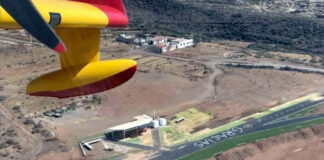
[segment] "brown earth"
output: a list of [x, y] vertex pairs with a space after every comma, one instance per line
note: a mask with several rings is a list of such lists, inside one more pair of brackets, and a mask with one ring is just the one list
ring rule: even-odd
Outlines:
[[[20, 121], [13, 116], [12, 116], [8, 110], [4, 108], [4, 106], [0, 104], [0, 155], [0, 159], [32, 159], [35, 155], [39, 153], [41, 149], [42, 143], [35, 135], [31, 134], [28, 130], [24, 128], [25, 126], [19, 123], [16, 121]], [[23, 137], [25, 138], [20, 138]]]
[[[90, 135], [104, 130], [111, 126], [132, 120], [132, 117], [141, 114], [147, 114], [152, 116], [154, 111], [158, 114], [161, 113], [179, 111], [185, 104], [197, 103], [204, 99], [205, 95], [199, 94], [206, 89], [207, 85], [200, 85], [205, 81], [209, 71], [205, 72], [206, 68], [204, 65], [166, 59], [147, 56], [136, 58], [140, 64], [139, 70], [133, 79], [124, 85], [111, 91], [98, 94], [99, 96], [106, 97], [106, 101], [103, 105], [91, 110], [78, 109], [74, 112], [69, 112], [60, 119], [46, 118], [41, 115], [44, 111], [62, 106], [71, 102], [77, 98], [65, 99], [59, 100], [55, 98], [51, 98], [33, 97], [25, 95], [25, 88], [30, 80], [42, 74], [58, 69], [59, 67], [58, 55], [44, 47], [31, 48], [22, 44], [17, 44], [10, 48], [4, 47], [0, 53], [0, 58], [7, 60], [0, 63], [0, 74], [2, 79], [0, 85], [4, 87], [1, 95], [5, 96], [6, 100], [2, 101], [6, 109], [10, 110], [16, 105], [20, 106], [22, 117], [34, 117], [40, 113], [41, 117], [36, 118], [32, 118], [36, 121], [41, 121], [44, 126], [55, 133], [56, 136], [67, 144], [69, 152], [59, 153], [53, 149], [41, 151], [41, 158], [48, 158], [46, 153], [52, 155], [57, 153], [59, 157], [72, 158], [80, 154], [76, 145], [76, 140], [82, 137]], [[116, 42], [109, 41], [106, 43], [111, 45], [104, 45], [104, 49], [109, 50], [109, 55], [103, 52], [103, 59], [118, 57], [122, 55], [113, 55], [116, 53], [126, 51], [125, 46]], [[20, 52], [21, 48], [26, 48], [26, 53], [17, 54], [14, 52]], [[147, 62], [151, 57], [155, 61]], [[32, 131], [31, 127], [26, 127], [28, 131]], [[23, 137], [16, 137], [17, 141]], [[13, 116], [19, 116], [18, 113]], [[33, 53], [29, 52], [29, 48]], [[197, 99], [192, 98], [197, 96]]]
[[285, 72], [274, 70], [246, 69], [232, 68], [222, 67], [223, 74], [216, 77], [215, 81], [216, 87], [216, 95], [214, 100], [202, 104], [198, 106], [201, 110], [213, 112], [215, 119], [210, 125], [214, 128], [216, 122], [222, 120], [227, 120], [225, 123], [231, 120], [237, 119], [254, 113], [268, 109], [275, 106], [308, 94], [309, 93], [317, 91], [320, 87], [324, 85], [323, 77], [322, 75], [308, 74], [292, 72]]
[[[102, 59], [109, 59], [119, 57], [128, 57], [139, 61], [139, 70], [133, 78], [124, 85], [110, 91], [97, 94], [105, 100], [103, 104], [87, 111], [82, 108], [69, 112], [59, 119], [50, 118], [42, 116], [33, 119], [37, 122], [41, 120], [44, 127], [51, 131], [65, 144], [67, 153], [56, 148], [64, 148], [60, 142], [52, 149], [39, 150], [40, 159], [50, 159], [57, 156], [63, 159], [77, 159], [80, 154], [76, 142], [79, 138], [103, 131], [111, 126], [132, 120], [132, 117], [142, 114], [153, 116], [154, 111], [157, 115], [172, 115], [190, 107], [195, 107], [203, 111], [209, 111], [213, 112], [214, 120], [205, 127], [214, 127], [227, 122], [271, 107], [313, 92], [324, 84], [323, 77], [319, 75], [277, 71], [273, 70], [222, 68], [223, 74], [217, 69], [212, 74], [206, 64], [201, 62], [177, 60], [171, 57], [167, 58], [153, 55], [131, 55], [132, 46], [118, 43], [113, 40], [103, 40]], [[9, 45], [0, 45], [0, 86], [4, 86], [0, 94], [7, 98], [1, 102], [13, 117], [13, 121], [22, 124], [24, 120], [17, 120], [18, 117], [32, 117], [45, 111], [63, 106], [77, 99], [64, 99], [32, 97], [25, 95], [25, 88], [30, 80], [48, 72], [58, 69], [59, 65], [58, 55], [44, 47], [36, 46], [32, 47], [21, 44]], [[208, 56], [218, 50], [219, 45], [224, 48], [216, 54], [225, 59], [223, 51], [235, 52], [248, 44], [235, 42], [220, 44], [208, 44], [181, 51], [196, 53], [191, 57], [199, 57], [199, 53]], [[17, 105], [21, 106], [21, 114], [13, 113], [12, 108]], [[31, 126], [24, 126], [28, 132], [33, 131]], [[15, 140], [23, 140], [26, 136], [20, 135]], [[45, 143], [43, 149], [51, 146]], [[216, 86], [213, 86], [214, 77]]]
[[283, 52], [275, 51], [277, 52], [269, 51], [261, 51], [252, 49], [248, 47], [248, 46], [254, 43], [250, 42], [231, 41], [225, 40], [220, 40], [212, 43], [204, 43], [202, 42], [197, 44], [196, 47], [181, 49], [183, 50], [178, 50], [166, 53], [166, 55], [185, 58], [192, 59], [197, 59], [207, 61], [213, 59], [217, 61], [224, 60], [242, 60], [252, 62], [264, 61], [279, 62], [287, 62], [297, 64], [303, 64], [317, 67], [321, 67], [321, 57], [315, 55], [311, 55], [304, 53], [296, 53], [292, 52], [292, 53]]

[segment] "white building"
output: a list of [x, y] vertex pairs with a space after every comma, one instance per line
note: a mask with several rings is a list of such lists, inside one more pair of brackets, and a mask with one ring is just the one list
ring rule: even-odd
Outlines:
[[135, 41], [133, 40], [137, 37], [131, 35], [121, 34], [119, 35], [118, 35], [116, 40], [120, 42], [122, 42], [131, 44]]
[[168, 51], [169, 51], [167, 46], [163, 44], [159, 44], [155, 45], [150, 45], [147, 47], [149, 50], [149, 51], [162, 54], [163, 53], [167, 52]]
[[164, 44], [168, 42], [168, 37], [158, 36], [157, 37], [151, 38], [149, 42], [150, 45], [153, 45]]
[[121, 34], [117, 36], [116, 40], [120, 42], [129, 43], [127, 44], [142, 45], [147, 45], [147, 40], [144, 38], [137, 37], [133, 35], [131, 35]]
[[157, 120], [153, 120], [152, 123], [152, 128], [158, 128], [159, 126], [159, 121]]
[[173, 37], [157, 36], [153, 38], [147, 37], [150, 35], [146, 35], [141, 37], [137, 37], [134, 35], [119, 34], [117, 38], [117, 41], [136, 45], [145, 46], [145, 48], [152, 52], [159, 53], [161, 54], [166, 52], [173, 51], [177, 49], [180, 49], [192, 46], [194, 45], [193, 39], [189, 39]]
[[160, 118], [159, 121], [159, 125], [162, 126], [166, 126], [167, 124], [167, 120], [164, 118]]
[[194, 39], [175, 38], [177, 39], [171, 39], [171, 45], [175, 45], [177, 46], [177, 50], [178, 49], [189, 47], [194, 45], [193, 40]]

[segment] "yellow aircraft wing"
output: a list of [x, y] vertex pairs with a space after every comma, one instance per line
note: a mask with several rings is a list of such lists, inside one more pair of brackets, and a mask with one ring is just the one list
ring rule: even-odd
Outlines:
[[[91, 94], [107, 90], [120, 85], [130, 79], [134, 74], [136, 70], [136, 62], [132, 60], [120, 59], [121, 60], [100, 61], [100, 56], [99, 52], [100, 48], [100, 29], [111, 26], [116, 27], [125, 27], [128, 23], [128, 19], [121, 0], [26, 0], [0, 0], [0, 28], [24, 28], [35, 37], [50, 48], [60, 52], [61, 69], [57, 71], [44, 75], [30, 82], [27, 88], [27, 93], [31, 95], [40, 96], [46, 96], [62, 98]], [[54, 28], [55, 32], [50, 28]]]
[[64, 54], [60, 54], [60, 59], [62, 68], [65, 68], [83, 65], [87, 64], [91, 62], [95, 62], [99, 61], [100, 57], [99, 51], [100, 45], [100, 29], [94, 28], [75, 28], [71, 29], [67, 28], [58, 28], [57, 27], [56, 32], [60, 38], [64, 41], [68, 49], [66, 53]]
[[100, 29], [94, 28], [59, 28], [55, 31], [65, 44], [67, 48], [67, 52], [63, 54], [60, 54], [61, 70], [44, 75], [39, 78], [31, 81], [27, 88], [27, 93], [31, 95], [40, 96], [49, 96], [53, 97], [64, 98], [95, 93], [111, 89], [120, 85], [130, 79], [134, 74], [136, 70], [136, 62], [132, 60], [120, 59], [100, 62], [99, 46], [100, 40]]

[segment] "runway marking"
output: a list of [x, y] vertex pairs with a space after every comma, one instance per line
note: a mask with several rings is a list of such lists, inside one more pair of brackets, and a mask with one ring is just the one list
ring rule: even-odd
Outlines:
[[193, 143], [194, 147], [199, 147], [197, 148], [201, 149], [207, 146], [218, 143], [223, 137], [223, 141], [224, 140], [228, 138], [236, 136], [238, 134], [243, 132], [243, 128], [237, 127], [233, 127], [232, 129], [225, 131], [215, 135], [211, 136], [200, 141]]
[[239, 143], [241, 144], [237, 144], [237, 146], [245, 145], [245, 143]]
[[224, 152], [225, 151], [220, 151], [216, 153], [213, 155], [215, 156], [219, 154]]

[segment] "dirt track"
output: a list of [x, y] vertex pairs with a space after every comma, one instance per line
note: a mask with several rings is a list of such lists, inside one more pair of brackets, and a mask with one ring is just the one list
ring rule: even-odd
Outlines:
[[[17, 141], [18, 145], [23, 147], [21, 147], [21, 149], [13, 147], [8, 147], [5, 152], [0, 152], [3, 153], [8, 153], [8, 156], [11, 156], [21, 160], [28, 159], [33, 159], [36, 155], [40, 153], [42, 146], [42, 142], [39, 138], [34, 135], [29, 132], [31, 131], [26, 130], [24, 126], [16, 121], [15, 117], [11, 115], [11, 114], [0, 102], [0, 115], [1, 123], [6, 124], [7, 126], [1, 130], [2, 141], [6, 139], [9, 140]], [[8, 130], [13, 130], [13, 134], [8, 137], [5, 136], [6, 132], [10, 131]], [[20, 137], [25, 137], [22, 139], [18, 137]]]

